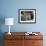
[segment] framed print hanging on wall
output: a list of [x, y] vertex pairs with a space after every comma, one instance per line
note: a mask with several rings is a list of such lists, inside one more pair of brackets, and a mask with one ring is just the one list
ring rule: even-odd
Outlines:
[[36, 23], [36, 9], [19, 9], [18, 12], [18, 22], [23, 24], [32, 23]]

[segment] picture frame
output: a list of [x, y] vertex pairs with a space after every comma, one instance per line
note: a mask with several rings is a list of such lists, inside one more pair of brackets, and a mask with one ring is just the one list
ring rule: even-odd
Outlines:
[[32, 23], [32, 24], [36, 23], [36, 9], [19, 9], [18, 12], [18, 23], [25, 24], [27, 24]]

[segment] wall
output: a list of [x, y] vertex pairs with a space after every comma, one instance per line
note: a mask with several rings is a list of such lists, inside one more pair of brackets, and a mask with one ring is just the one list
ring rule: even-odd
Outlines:
[[[1, 0], [1, 13], [0, 17], [6, 17], [4, 18], [9, 17], [13, 17], [15, 20], [14, 26], [11, 27], [11, 31], [19, 31], [24, 32], [22, 31], [27, 31], [31, 32], [32, 31], [36, 31], [45, 32], [46, 30], [46, 25], [45, 27], [46, 23], [46, 1], [44, 0], [45, 1], [41, 0], [19, 0], [21, 1], [15, 0]], [[35, 9], [36, 7], [36, 24], [19, 24], [18, 21], [18, 9], [31, 9], [34, 8]], [[8, 31], [8, 28], [4, 23], [1, 27], [2, 32]]]

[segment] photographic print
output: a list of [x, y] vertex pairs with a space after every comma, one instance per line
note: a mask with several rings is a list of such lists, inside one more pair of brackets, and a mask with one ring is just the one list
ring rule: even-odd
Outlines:
[[18, 22], [21, 23], [36, 23], [36, 9], [19, 9], [18, 14], [19, 12], [18, 17], [19, 15], [18, 19]]

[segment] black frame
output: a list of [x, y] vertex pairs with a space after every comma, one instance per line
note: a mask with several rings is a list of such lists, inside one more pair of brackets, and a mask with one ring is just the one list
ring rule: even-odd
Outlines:
[[[20, 24], [30, 24], [30, 23], [35, 24], [36, 23], [36, 9], [20, 9], [18, 10], [18, 23], [20, 23]], [[34, 12], [33, 16], [34, 16], [34, 19], [29, 21], [29, 22], [28, 21], [27, 22], [26, 21], [22, 21], [22, 19], [19, 18], [23, 18], [21, 17], [21, 14], [23, 14], [25, 12], [27, 14], [31, 12]], [[31, 11], [29, 12], [29, 11]], [[31, 16], [31, 15], [30, 16]], [[33, 22], [34, 21], [34, 22]]]

